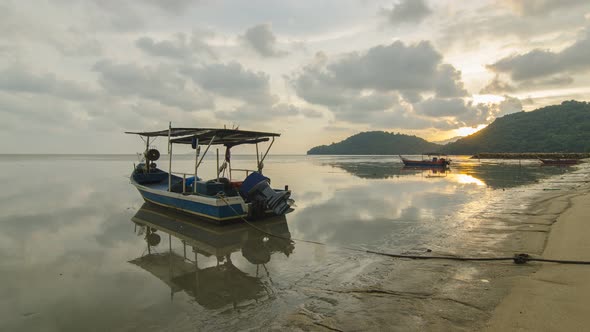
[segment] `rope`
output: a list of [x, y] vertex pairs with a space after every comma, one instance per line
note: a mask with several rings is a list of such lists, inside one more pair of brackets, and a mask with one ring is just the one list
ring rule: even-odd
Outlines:
[[590, 265], [590, 261], [565, 260], [540, 258], [531, 256], [525, 253], [520, 253], [513, 256], [497, 257], [472, 257], [450, 256], [445, 256], [441, 255], [437, 256], [428, 256], [401, 254], [396, 254], [364, 249], [360, 249], [351, 247], [330, 245], [322, 242], [295, 238], [283, 236], [271, 233], [257, 226], [243, 217], [228, 202], [223, 195], [218, 194], [217, 197], [223, 200], [237, 216], [245, 222], [246, 224], [262, 233], [266, 234], [270, 236], [294, 242], [300, 242], [330, 247], [337, 249], [345, 250], [394, 258], [422, 260], [431, 260], [472, 261], [478, 262], [493, 261], [512, 261], [516, 264], [524, 264], [528, 262], [545, 262], [574, 265]]

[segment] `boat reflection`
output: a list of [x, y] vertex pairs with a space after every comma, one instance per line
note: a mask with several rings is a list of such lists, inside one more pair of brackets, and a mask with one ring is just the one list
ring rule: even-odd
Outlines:
[[[294, 250], [285, 216], [279, 216], [254, 223], [258, 228], [280, 237], [270, 236], [244, 223], [222, 226], [206, 223], [189, 216], [145, 203], [131, 219], [136, 225], [136, 233], [145, 238], [147, 247], [144, 255], [129, 262], [149, 272], [169, 286], [172, 299], [175, 293], [183, 291], [192, 297], [202, 306], [213, 310], [231, 304], [235, 309], [243, 302], [272, 297], [273, 291], [261, 280], [260, 269], [264, 269], [266, 276], [270, 277], [266, 264], [270, 261], [272, 254], [279, 253], [289, 256]], [[240, 270], [232, 260], [232, 254], [239, 252], [249, 263], [256, 265], [256, 272], [254, 276]], [[168, 246], [161, 244], [163, 235], [168, 234]], [[205, 267], [212, 260], [216, 261], [212, 266]], [[174, 245], [174, 239], [180, 240]]]
[[421, 175], [426, 178], [446, 177], [448, 173], [451, 172], [449, 168], [439, 167], [421, 167], [405, 166], [401, 168], [400, 173], [404, 175], [411, 174], [416, 174]]

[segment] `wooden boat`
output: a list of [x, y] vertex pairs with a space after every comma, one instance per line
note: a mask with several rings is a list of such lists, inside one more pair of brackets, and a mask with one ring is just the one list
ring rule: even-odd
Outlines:
[[[174, 128], [170, 125], [167, 130], [148, 132], [126, 132], [145, 138], [146, 146], [143, 156], [144, 160], [134, 167], [130, 180], [140, 193], [145, 201], [209, 219], [217, 222], [238, 221], [243, 218], [257, 219], [273, 215], [283, 215], [291, 211], [291, 192], [286, 185], [284, 190], [270, 188], [270, 179], [263, 175], [263, 163], [278, 134], [230, 129], [194, 128]], [[160, 158], [160, 152], [150, 146], [150, 140], [158, 137], [168, 137], [169, 170], [172, 170], [172, 148], [174, 144], [189, 144], [195, 151], [195, 165], [193, 174], [167, 172], [157, 168], [154, 162]], [[226, 150], [223, 164], [219, 167], [219, 155], [217, 159], [217, 177], [206, 181], [198, 177], [199, 166], [212, 145], [223, 145]], [[244, 144], [256, 144], [257, 162], [256, 169], [232, 169], [230, 148]], [[264, 154], [258, 154], [258, 143], [271, 141]], [[237, 170], [242, 177], [232, 178], [232, 170], [235, 176]], [[200, 155], [200, 146], [206, 146], [204, 153]]]
[[538, 158], [543, 164], [544, 165], [574, 165], [579, 163], [579, 160], [577, 159], [544, 159]]
[[428, 159], [424, 158], [424, 154], [421, 160], [412, 160], [402, 157], [404, 156], [399, 155], [400, 159], [401, 159], [405, 166], [412, 167], [448, 167], [451, 161], [446, 155], [430, 153], [425, 155], [428, 156]]

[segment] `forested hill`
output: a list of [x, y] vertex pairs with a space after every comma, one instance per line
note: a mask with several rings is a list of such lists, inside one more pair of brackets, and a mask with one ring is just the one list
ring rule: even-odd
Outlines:
[[309, 150], [306, 154], [315, 154], [334, 155], [338, 154], [345, 155], [370, 155], [409, 154], [418, 154], [440, 150], [441, 145], [435, 144], [418, 137], [401, 134], [397, 134], [380, 131], [373, 131], [371, 132], [363, 132], [352, 136], [340, 142], [329, 145], [324, 145], [315, 147]]
[[472, 154], [480, 152], [590, 152], [590, 102], [565, 101], [558, 105], [549, 106], [530, 112], [522, 112], [510, 114], [497, 119], [493, 123], [476, 133], [444, 146], [441, 151], [450, 154]]

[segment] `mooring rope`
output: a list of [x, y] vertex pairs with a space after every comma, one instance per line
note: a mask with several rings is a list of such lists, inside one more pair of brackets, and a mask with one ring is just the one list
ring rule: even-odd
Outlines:
[[575, 265], [590, 265], [590, 261], [551, 259], [547, 259], [538, 257], [534, 257], [525, 253], [514, 254], [514, 256], [495, 257], [476, 257], [446, 256], [441, 255], [433, 256], [429, 256], [402, 254], [397, 254], [365, 249], [354, 248], [352, 247], [332, 245], [317, 241], [293, 238], [271, 233], [257, 226], [245, 218], [231, 206], [224, 196], [218, 194], [217, 197], [223, 200], [238, 217], [251, 227], [267, 235], [289, 241], [313, 244], [332, 248], [376, 255], [394, 258], [425, 260], [431, 260], [472, 261], [480, 262], [491, 261], [512, 261], [516, 264], [524, 264], [528, 262], [545, 262]]

